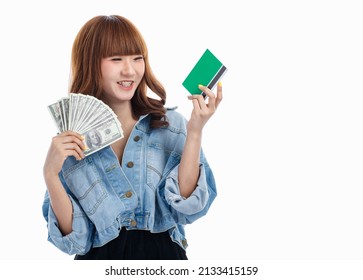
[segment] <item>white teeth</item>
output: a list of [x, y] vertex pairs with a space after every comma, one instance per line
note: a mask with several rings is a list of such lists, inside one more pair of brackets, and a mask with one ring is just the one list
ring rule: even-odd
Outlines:
[[131, 86], [132, 82], [133, 81], [121, 81], [123, 82], [118, 82], [118, 84], [120, 84], [125, 87], [127, 87]]

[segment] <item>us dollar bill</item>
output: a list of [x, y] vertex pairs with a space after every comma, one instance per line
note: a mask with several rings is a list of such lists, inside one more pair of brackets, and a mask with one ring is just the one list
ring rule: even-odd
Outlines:
[[63, 132], [63, 122], [62, 115], [60, 110], [59, 101], [48, 106], [48, 111], [49, 111], [56, 126], [59, 132]]
[[107, 104], [92, 96], [79, 93], [70, 93], [68, 97], [62, 97], [56, 102], [49, 105], [48, 109], [59, 132], [70, 130], [77, 132], [85, 137], [84, 142], [88, 148], [83, 152], [87, 156], [111, 144], [124, 137], [121, 124], [117, 116]]
[[85, 155], [89, 155], [115, 142], [123, 137], [123, 132], [120, 128], [115, 122], [111, 120], [112, 121], [105, 122], [96, 127], [90, 129], [87, 131], [81, 133], [85, 137], [84, 141], [87, 147], [87, 148], [84, 152]]

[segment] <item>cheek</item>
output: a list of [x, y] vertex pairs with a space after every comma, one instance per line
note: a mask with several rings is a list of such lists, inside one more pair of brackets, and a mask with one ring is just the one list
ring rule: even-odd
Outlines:
[[140, 77], [140, 81], [141, 80], [145, 73], [145, 65], [140, 65], [142, 66], [138, 67], [137, 72]]
[[107, 79], [110, 75], [110, 72], [108, 68], [102, 67], [101, 68], [101, 79], [103, 80]]
[[102, 63], [101, 61], [101, 68], [100, 66], [101, 71], [101, 75], [102, 79], [106, 79], [110, 77], [111, 77], [112, 73], [114, 72], [113, 65], [107, 61], [103, 61]]

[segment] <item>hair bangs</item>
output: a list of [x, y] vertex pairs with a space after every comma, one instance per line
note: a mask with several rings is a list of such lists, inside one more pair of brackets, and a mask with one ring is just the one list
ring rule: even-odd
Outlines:
[[103, 58], [108, 57], [120, 55], [142, 55], [146, 58], [147, 52], [146, 45], [141, 35], [134, 25], [130, 22], [123, 18], [116, 16], [106, 16], [104, 23], [104, 27], [100, 35], [101, 35], [100, 45], [101, 55]]

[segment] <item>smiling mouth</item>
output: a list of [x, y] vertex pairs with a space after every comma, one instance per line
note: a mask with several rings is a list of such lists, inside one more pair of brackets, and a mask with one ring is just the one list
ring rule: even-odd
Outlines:
[[120, 81], [122, 82], [118, 82], [116, 83], [124, 87], [130, 87], [133, 83], [133, 81]]

